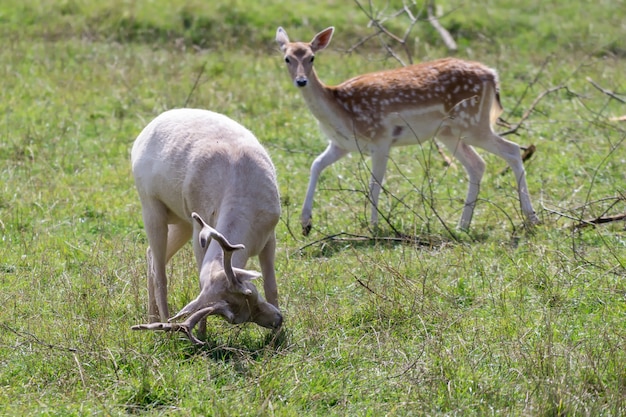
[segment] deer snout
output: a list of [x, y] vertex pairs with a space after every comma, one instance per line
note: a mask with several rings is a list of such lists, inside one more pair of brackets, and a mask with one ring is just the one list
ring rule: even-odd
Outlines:
[[277, 329], [281, 327], [283, 322], [283, 318], [281, 314], [280, 313], [278, 314], [273, 326], [274, 329]]
[[268, 303], [263, 303], [265, 304], [261, 305], [259, 311], [253, 319], [254, 322], [263, 327], [271, 329], [277, 329], [281, 327], [283, 322], [283, 317], [279, 310], [274, 306]]
[[297, 77], [295, 80], [295, 85], [298, 87], [304, 87], [306, 86], [308, 81], [307, 78], [302, 76], [303, 77]]

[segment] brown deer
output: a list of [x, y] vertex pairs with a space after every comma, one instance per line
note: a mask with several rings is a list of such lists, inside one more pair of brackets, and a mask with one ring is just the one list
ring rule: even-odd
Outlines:
[[521, 208], [531, 226], [539, 222], [531, 203], [519, 146], [498, 136], [491, 127], [503, 110], [499, 98], [498, 76], [494, 70], [480, 63], [450, 58], [421, 63], [405, 67], [360, 75], [335, 86], [327, 86], [318, 77], [313, 66], [315, 54], [327, 47], [331, 40], [335, 28], [330, 27], [320, 32], [309, 42], [291, 42], [283, 28], [279, 27], [275, 36], [294, 84], [299, 87], [307, 105], [318, 121], [321, 130], [329, 139], [329, 146], [312, 163], [309, 183], [301, 215], [301, 223], [305, 236], [310, 232], [312, 224], [312, 208], [315, 189], [320, 173], [327, 167], [351, 152], [356, 151], [371, 154], [372, 164], [369, 194], [371, 204], [371, 223], [378, 224], [378, 200], [391, 147], [422, 143], [437, 137], [463, 165], [469, 177], [469, 186], [459, 226], [463, 230], [469, 229], [479, 190], [480, 183], [485, 170], [485, 163], [472, 146], [476, 146], [503, 158], [513, 170], [517, 183]]

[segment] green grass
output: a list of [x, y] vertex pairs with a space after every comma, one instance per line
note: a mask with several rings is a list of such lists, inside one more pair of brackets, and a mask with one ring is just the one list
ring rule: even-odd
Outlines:
[[[399, 65], [372, 40], [351, 54], [344, 52], [372, 32], [365, 16], [354, 3], [329, 0], [319, 2], [179, 1], [7, 0], [0, 5], [0, 195], [0, 415], [326, 415], [330, 416], [483, 415], [624, 415], [626, 411], [626, 239], [624, 221], [574, 230], [577, 221], [626, 212], [626, 125], [609, 120], [626, 113], [626, 105], [591, 86], [586, 77], [625, 98], [624, 2], [518, 2], [491, 0], [476, 8], [464, 2], [440, 1], [443, 22], [460, 44], [459, 56], [482, 61], [500, 70], [505, 120], [514, 124], [542, 91], [561, 85], [566, 87], [545, 97], [512, 140], [538, 149], [526, 165], [530, 191], [543, 224], [531, 232], [524, 230], [512, 174], [500, 175], [505, 162], [482, 152], [488, 164], [470, 234], [454, 232], [467, 186], [462, 166], [444, 168], [433, 146], [394, 149], [380, 206], [389, 223], [372, 232], [365, 198], [369, 161], [354, 154], [323, 173], [316, 198], [313, 234], [302, 238], [298, 219], [311, 161], [326, 147], [315, 122], [289, 79], [273, 39], [277, 25], [284, 26], [292, 38], [306, 40], [330, 24], [337, 28], [331, 47], [316, 59], [318, 75], [331, 84], [362, 72]], [[184, 106], [201, 107], [227, 114], [250, 128], [266, 146], [277, 168], [283, 206], [276, 264], [285, 329], [276, 337], [253, 324], [234, 326], [211, 318], [207, 345], [199, 349], [173, 335], [129, 330], [146, 318], [145, 258], [146, 241], [128, 159], [131, 143], [145, 124], [164, 109]], [[191, 249], [185, 247], [168, 268], [172, 311], [197, 295], [197, 275]], [[418, 23], [408, 44], [415, 59], [431, 59], [448, 55], [434, 30], [425, 22]], [[389, 16], [401, 1], [380, 2], [377, 17]], [[407, 20], [388, 19], [389, 28], [402, 35]], [[393, 241], [395, 231], [416, 237], [415, 243]]]

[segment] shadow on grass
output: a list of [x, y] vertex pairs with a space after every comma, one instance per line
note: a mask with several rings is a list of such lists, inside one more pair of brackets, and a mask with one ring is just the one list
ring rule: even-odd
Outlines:
[[201, 356], [216, 362], [247, 361], [255, 361], [268, 356], [273, 356], [286, 349], [289, 345], [289, 341], [291, 332], [287, 328], [283, 327], [276, 331], [270, 331], [266, 332], [264, 337], [260, 338], [255, 336], [256, 332], [244, 331], [249, 324], [245, 324], [240, 327], [228, 336], [226, 340], [222, 340], [210, 334], [208, 335], [204, 345], [197, 346], [192, 344], [186, 339], [181, 339], [180, 342], [185, 344], [184, 352], [180, 352], [188, 358], [192, 357]]
[[[161, 354], [150, 353], [150, 357], [165, 355], [172, 359], [174, 363], [182, 363], [188, 361], [209, 361], [228, 364], [232, 374], [245, 377], [248, 373], [248, 368], [252, 363], [276, 356], [288, 348], [291, 337], [291, 331], [284, 327], [277, 331], [263, 331], [262, 337], [258, 337], [260, 332], [253, 326], [249, 324], [233, 326], [229, 324], [222, 325], [228, 331], [222, 331], [221, 325], [217, 324], [209, 334], [205, 344], [198, 346], [193, 344], [185, 337], [179, 333], [155, 332], [156, 342], [152, 349], [157, 349]], [[123, 400], [122, 404], [126, 413], [131, 415], [162, 414], [176, 408], [176, 404], [180, 401], [179, 392], [161, 378], [154, 378], [154, 368], [159, 368], [158, 361], [147, 360], [143, 362], [136, 378], [122, 396]]]

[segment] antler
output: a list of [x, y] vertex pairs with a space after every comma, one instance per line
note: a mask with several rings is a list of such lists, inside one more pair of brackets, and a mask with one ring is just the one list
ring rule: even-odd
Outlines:
[[189, 316], [184, 322], [178, 323], [164, 323], [162, 322], [136, 325], [131, 327], [132, 330], [150, 330], [172, 332], [182, 332], [193, 343], [197, 345], [203, 345], [204, 343], [193, 335], [192, 331], [195, 326], [200, 320], [209, 315], [216, 314], [221, 314], [227, 316], [227, 312], [221, 309], [227, 304], [224, 302], [220, 302], [211, 306], [200, 309]]
[[199, 234], [200, 243], [203, 248], [207, 247], [211, 239], [215, 239], [220, 245], [224, 253], [224, 260], [223, 264], [225, 273], [233, 285], [239, 288], [242, 293], [248, 295], [253, 292], [249, 289], [244, 287], [240, 279], [238, 279], [233, 270], [232, 263], [232, 260], [233, 251], [246, 248], [243, 244], [232, 245], [220, 232], [210, 226], [196, 213], [192, 212], [191, 216], [199, 223], [202, 228]]

